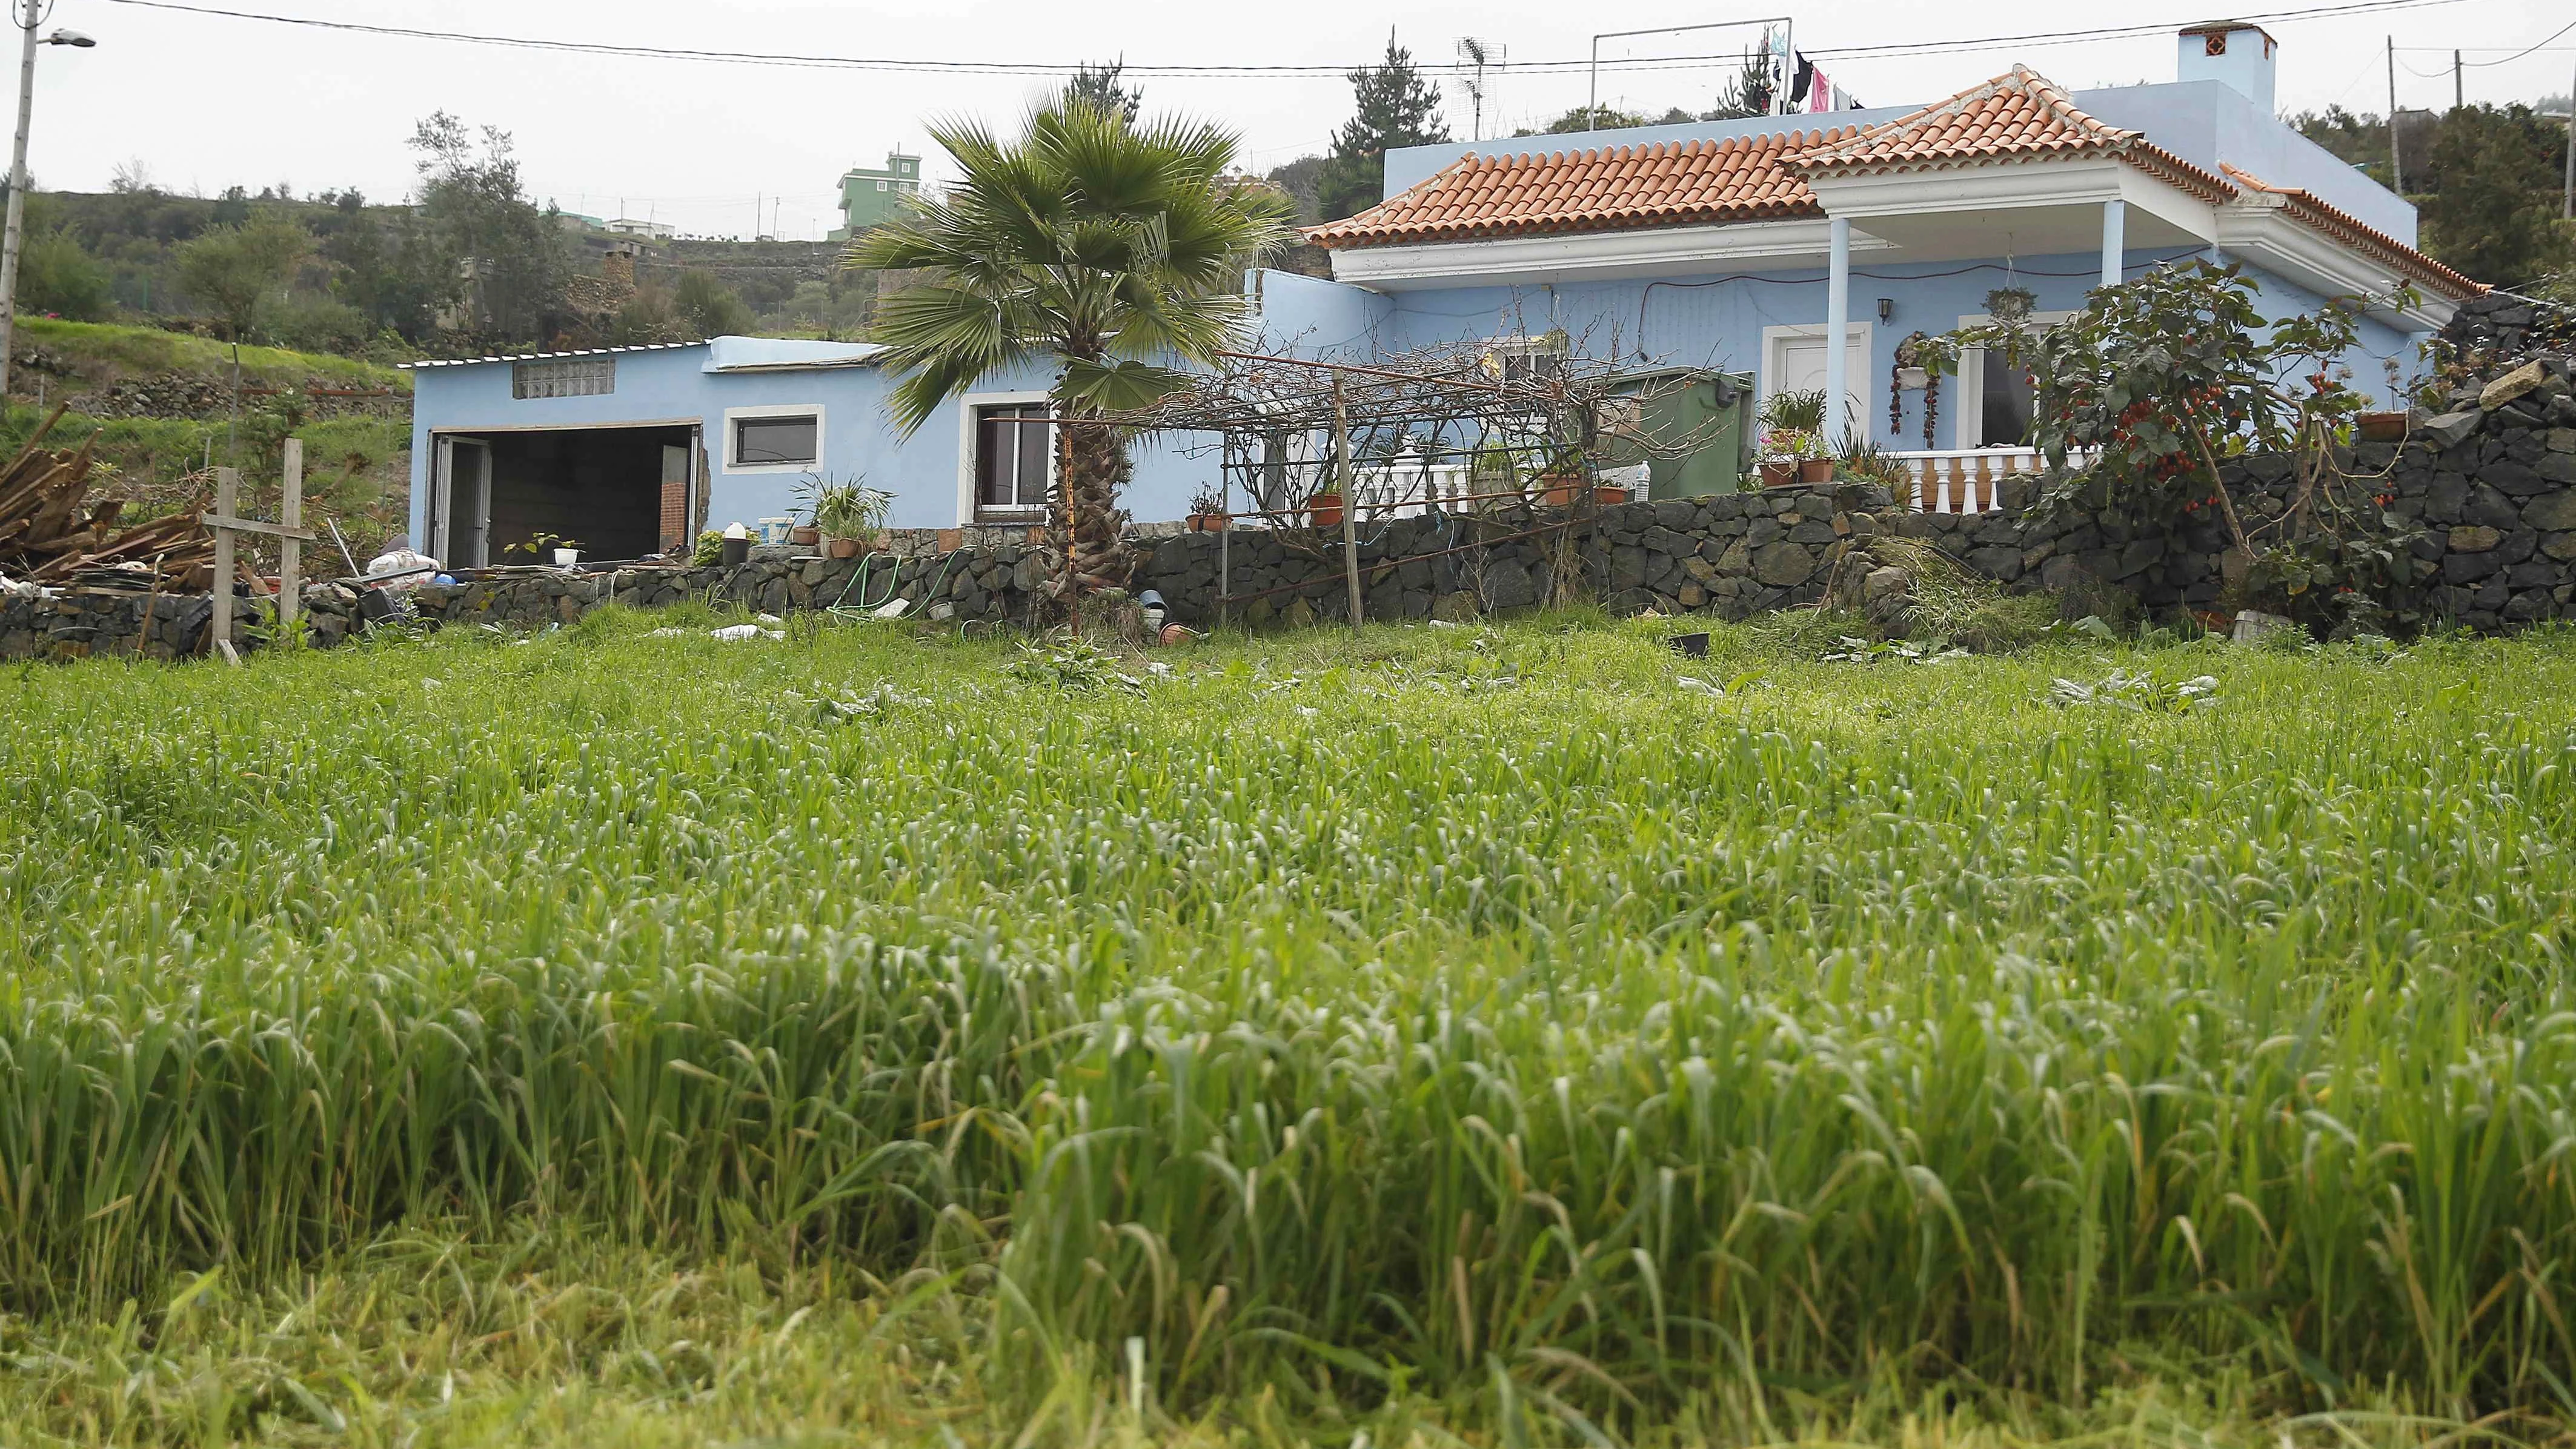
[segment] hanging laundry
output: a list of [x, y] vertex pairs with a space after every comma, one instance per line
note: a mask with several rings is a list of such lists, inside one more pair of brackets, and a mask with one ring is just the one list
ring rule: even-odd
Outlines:
[[1789, 93], [1789, 101], [1792, 109], [1803, 106], [1808, 100], [1817, 72], [1812, 62], [1801, 54], [1796, 57], [1795, 78]]
[[1828, 76], [1818, 68], [1812, 72], [1813, 83], [1808, 92], [1807, 111], [1819, 113], [1835, 109], [1833, 102], [1834, 88]]

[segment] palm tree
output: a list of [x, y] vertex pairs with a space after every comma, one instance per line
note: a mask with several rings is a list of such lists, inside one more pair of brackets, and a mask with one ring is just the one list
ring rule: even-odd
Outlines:
[[1240, 276], [1285, 246], [1292, 202], [1228, 175], [1238, 138], [1217, 126], [1176, 119], [1130, 122], [1119, 109], [1067, 95], [1030, 114], [1016, 143], [999, 140], [979, 123], [959, 120], [933, 125], [930, 133], [960, 165], [967, 179], [943, 199], [925, 201], [853, 242], [844, 260], [853, 269], [927, 269], [931, 280], [884, 297], [872, 332], [903, 379], [889, 399], [894, 422], [907, 436], [992, 370], [1046, 354], [1062, 364], [1051, 394], [1060, 485], [1049, 523], [1073, 567], [1059, 590], [1124, 582], [1133, 566], [1122, 544], [1118, 494], [1130, 475], [1125, 437], [1101, 418], [1106, 412], [1143, 405], [1187, 383], [1174, 364], [1212, 364], [1218, 351], [1238, 342], [1250, 315]]

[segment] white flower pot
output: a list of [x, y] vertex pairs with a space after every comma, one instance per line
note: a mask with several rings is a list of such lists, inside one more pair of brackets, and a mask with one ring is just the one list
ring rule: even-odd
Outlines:
[[577, 563], [579, 556], [579, 549], [558, 547], [552, 550], [553, 563], [559, 568], [569, 569]]

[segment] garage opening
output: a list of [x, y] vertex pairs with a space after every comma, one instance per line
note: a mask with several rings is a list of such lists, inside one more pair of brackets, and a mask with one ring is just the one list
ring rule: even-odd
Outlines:
[[576, 542], [586, 563], [628, 560], [683, 548], [696, 535], [703, 511], [703, 489], [699, 485], [699, 429], [691, 424], [438, 434], [429, 523], [429, 552], [452, 570], [538, 560], [525, 546], [542, 535]]

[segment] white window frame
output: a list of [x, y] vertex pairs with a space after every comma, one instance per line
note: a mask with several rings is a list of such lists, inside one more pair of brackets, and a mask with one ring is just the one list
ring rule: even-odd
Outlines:
[[[724, 411], [720, 471], [731, 475], [787, 474], [799, 475], [820, 472], [827, 457], [827, 411], [822, 403], [762, 405], [729, 408]], [[808, 416], [815, 420], [815, 458], [809, 462], [757, 464], [738, 464], [733, 461], [738, 455], [738, 423], [742, 420]]]
[[[1963, 451], [1983, 449], [1985, 445], [1974, 440], [1982, 429], [1985, 350], [1981, 348], [1961, 349], [1958, 360], [1958, 395], [1953, 409], [1952, 448]], [[2077, 314], [2071, 310], [2035, 311], [2024, 319], [2024, 327], [2035, 329], [2065, 320]], [[1962, 314], [1958, 325], [1962, 328], [1990, 325], [1994, 320], [1990, 314]]]
[[[1785, 369], [1785, 347], [1791, 341], [1822, 340], [1828, 337], [1828, 323], [1769, 325], [1762, 329], [1761, 367], [1757, 381], [1756, 420], [1765, 412], [1780, 375]], [[1857, 413], [1848, 421], [1867, 434], [1866, 420], [1875, 415], [1874, 390], [1874, 323], [1855, 319], [1846, 323], [1846, 346], [1857, 340], [1862, 364], [1860, 376], [1846, 378], [1846, 391], [1854, 396]]]
[[[984, 408], [1051, 403], [1051, 395], [1044, 389], [966, 394], [960, 401], [957, 501], [959, 526], [975, 526], [978, 522], [977, 485], [977, 421]], [[1057, 448], [1050, 446], [1047, 453], [1047, 489], [1051, 498], [1059, 484]], [[1046, 511], [1042, 508], [1025, 513], [1031, 521], [1042, 521]], [[1017, 522], [1021, 515], [1015, 512], [1010, 521]]]

